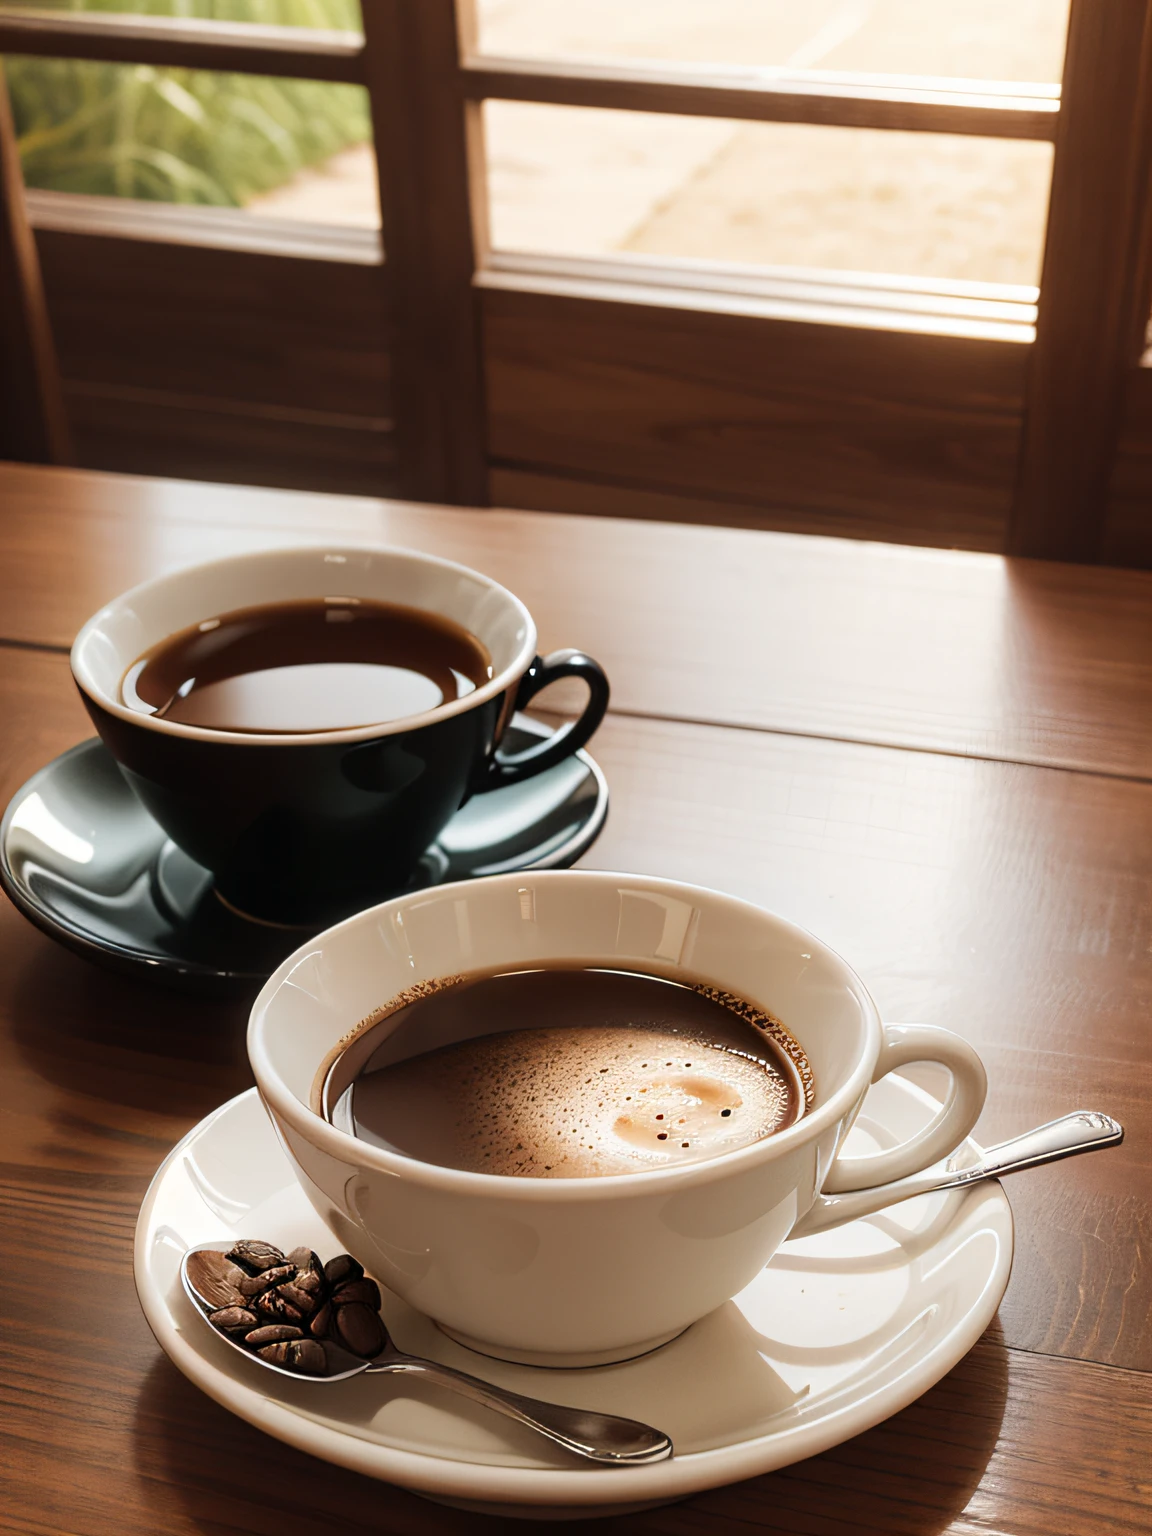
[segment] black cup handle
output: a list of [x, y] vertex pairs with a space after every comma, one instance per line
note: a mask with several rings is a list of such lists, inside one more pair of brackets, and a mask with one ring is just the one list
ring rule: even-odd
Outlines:
[[575, 720], [567, 722], [551, 737], [512, 756], [495, 755], [489, 764], [487, 775], [477, 787], [480, 793], [521, 782], [554, 766], [584, 746], [600, 725], [609, 703], [609, 681], [600, 664], [579, 650], [565, 649], [535, 659], [521, 680], [514, 707], [524, 709], [532, 698], [552, 683], [563, 678], [573, 677], [588, 683], [589, 699], [583, 711]]

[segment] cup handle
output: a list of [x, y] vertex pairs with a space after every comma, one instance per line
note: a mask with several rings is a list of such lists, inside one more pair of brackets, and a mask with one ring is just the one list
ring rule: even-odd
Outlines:
[[940, 1063], [950, 1071], [951, 1085], [947, 1100], [930, 1122], [912, 1138], [885, 1152], [859, 1157], [835, 1157], [813, 1206], [798, 1222], [789, 1236], [797, 1238], [878, 1211], [899, 1197], [892, 1187], [901, 1180], [928, 1167], [952, 1153], [971, 1132], [984, 1106], [987, 1084], [984, 1066], [974, 1049], [958, 1035], [944, 1028], [914, 1024], [884, 1026], [884, 1041], [872, 1078], [873, 1084], [904, 1065], [920, 1062]]
[[522, 710], [542, 689], [563, 678], [574, 677], [588, 683], [589, 699], [583, 711], [575, 720], [567, 722], [550, 738], [511, 756], [494, 755], [476, 787], [476, 792], [484, 792], [520, 782], [556, 765], [586, 744], [600, 724], [607, 709], [609, 698], [608, 678], [599, 663], [579, 650], [565, 649], [535, 659], [521, 680], [514, 707]]

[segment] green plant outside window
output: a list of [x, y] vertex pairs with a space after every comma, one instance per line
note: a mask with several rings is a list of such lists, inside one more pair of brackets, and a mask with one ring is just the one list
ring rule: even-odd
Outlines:
[[[368, 100], [363, 87], [182, 69], [9, 56], [5, 65], [26, 182], [31, 188], [235, 207], [290, 180], [296, 173], [372, 136]], [[54, 10], [126, 12], [354, 31], [360, 28], [359, 0], [96, 0], [45, 6]]]

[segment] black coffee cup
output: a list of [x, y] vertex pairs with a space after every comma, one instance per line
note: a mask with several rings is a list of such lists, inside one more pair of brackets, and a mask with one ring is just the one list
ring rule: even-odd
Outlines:
[[[452, 562], [407, 550], [319, 546], [242, 555], [190, 568], [144, 583], [112, 601], [83, 626], [70, 653], [73, 675], [99, 734], [143, 804], [176, 844], [213, 873], [220, 898], [244, 914], [273, 924], [325, 924], [406, 887], [426, 849], [470, 796], [532, 777], [575, 752], [593, 735], [606, 710], [610, 686], [600, 665], [577, 650], [537, 656], [535, 623], [521, 601], [490, 578]], [[120, 697], [123, 674], [144, 652], [181, 629], [221, 613], [256, 604], [323, 597], [332, 593], [394, 602], [449, 618], [479, 638], [491, 655], [493, 676], [473, 692], [421, 714], [377, 725], [294, 734], [249, 734], [180, 723], [130, 709]], [[510, 757], [497, 750], [510, 718], [548, 684], [568, 676], [587, 682], [590, 696], [583, 713], [548, 740]]]

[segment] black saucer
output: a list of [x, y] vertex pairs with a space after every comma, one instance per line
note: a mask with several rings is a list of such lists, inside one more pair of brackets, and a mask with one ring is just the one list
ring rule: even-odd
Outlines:
[[[314, 930], [271, 926], [241, 917], [217, 899], [210, 874], [171, 843], [136, 798], [105, 748], [95, 738], [69, 750], [37, 773], [14, 795], [0, 824], [0, 884], [18, 909], [45, 933], [94, 962], [190, 991], [229, 993], [252, 990]], [[609, 794], [602, 770], [584, 750], [530, 780], [474, 797], [455, 817], [426, 854], [406, 890], [518, 870], [568, 867], [591, 846], [605, 823]], [[507, 750], [515, 752], [552, 733], [538, 723], [519, 716], [506, 735]], [[402, 892], [393, 889], [378, 892], [381, 902]]]

